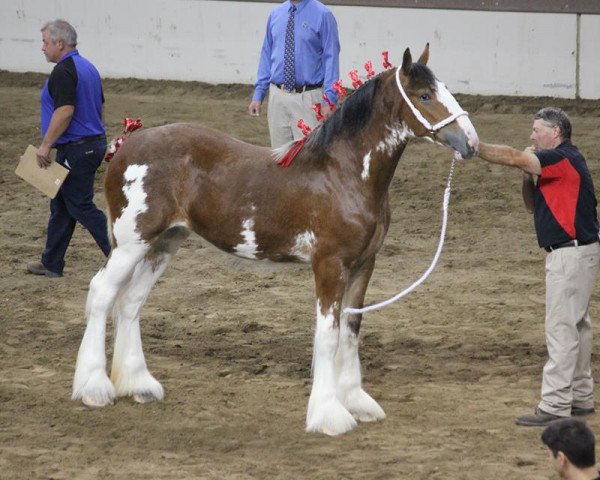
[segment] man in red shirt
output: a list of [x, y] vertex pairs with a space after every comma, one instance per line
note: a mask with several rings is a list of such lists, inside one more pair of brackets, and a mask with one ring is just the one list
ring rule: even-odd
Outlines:
[[516, 424], [526, 426], [543, 426], [558, 418], [594, 413], [593, 382], [591, 371], [592, 329], [588, 308], [600, 261], [599, 228], [593, 182], [584, 157], [571, 142], [571, 123], [565, 112], [558, 108], [545, 108], [536, 113], [530, 138], [534, 145], [522, 152], [507, 146], [480, 143], [479, 157], [489, 162], [515, 167], [524, 171], [523, 195], [527, 208], [534, 213], [534, 220], [539, 246], [546, 250], [546, 302], [545, 333], [549, 358], [543, 370], [541, 400], [534, 412], [518, 416]]

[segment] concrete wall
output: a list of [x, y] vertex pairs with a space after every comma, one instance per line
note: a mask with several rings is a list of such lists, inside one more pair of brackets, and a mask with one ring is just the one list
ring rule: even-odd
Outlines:
[[[372, 60], [376, 71], [381, 70], [381, 52], [388, 49], [392, 63], [399, 63], [407, 46], [417, 57], [427, 41], [431, 46], [430, 67], [454, 92], [489, 95], [495, 94], [537, 96], [600, 98], [600, 15], [553, 14], [331, 6], [338, 22], [342, 47], [341, 76], [345, 85], [352, 85], [346, 73], [355, 68], [363, 74], [365, 61]], [[61, 17], [70, 21], [78, 31], [80, 52], [94, 62], [104, 77], [130, 77], [156, 79], [195, 80], [213, 83], [254, 83], [267, 15], [274, 4], [230, 1], [186, 0], [1, 0], [0, 5], [0, 70], [49, 72], [52, 66], [46, 63], [42, 53], [40, 28], [45, 21]]]

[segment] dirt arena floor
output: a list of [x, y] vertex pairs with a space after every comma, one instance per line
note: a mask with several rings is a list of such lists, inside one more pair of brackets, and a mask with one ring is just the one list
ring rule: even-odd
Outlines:
[[[531, 220], [520, 200], [520, 172], [474, 160], [461, 163], [455, 171], [446, 243], [438, 266], [422, 287], [389, 308], [364, 316], [361, 354], [365, 387], [388, 414], [382, 423], [362, 424], [351, 433], [335, 438], [303, 432], [310, 382], [310, 369], [314, 319], [314, 290], [310, 266], [257, 264], [225, 255], [195, 236], [187, 240], [153, 292], [142, 314], [142, 332], [148, 366], [166, 389], [165, 401], [142, 406], [123, 399], [111, 407], [91, 411], [70, 399], [75, 358], [84, 329], [84, 305], [89, 281], [105, 260], [87, 232], [78, 226], [68, 252], [64, 278], [41, 278], [25, 273], [26, 261], [38, 259], [44, 244], [49, 200], [13, 174], [19, 157], [29, 143], [39, 145], [39, 92], [44, 75], [0, 73], [0, 204], [2, 223], [0, 237], [0, 477], [14, 479], [484, 479], [555, 479], [539, 438], [541, 429], [516, 427], [514, 417], [536, 406], [546, 353], [543, 334], [544, 254], [537, 246]], [[452, 157], [449, 149], [416, 141], [407, 147], [391, 186], [392, 223], [367, 294], [367, 302], [384, 300], [410, 285], [427, 269], [436, 250], [441, 222], [441, 201]], [[142, 119], [146, 127], [179, 121], [201, 122], [257, 145], [269, 143], [265, 117], [252, 118], [246, 113], [251, 93], [249, 86], [211, 86], [195, 83], [110, 80], [105, 82], [108, 136], [119, 135], [125, 115]], [[527, 146], [532, 113], [546, 104], [559, 104], [570, 112], [574, 127], [574, 140], [586, 157], [599, 187], [600, 101], [587, 102], [458, 96], [484, 141]], [[600, 299], [596, 293], [591, 307], [596, 329], [600, 328]], [[103, 208], [103, 166], [98, 174], [96, 202]], [[600, 373], [600, 347], [594, 349], [594, 371]], [[587, 421], [600, 434], [599, 413]], [[112, 335], [109, 325], [107, 344], [110, 363]]]

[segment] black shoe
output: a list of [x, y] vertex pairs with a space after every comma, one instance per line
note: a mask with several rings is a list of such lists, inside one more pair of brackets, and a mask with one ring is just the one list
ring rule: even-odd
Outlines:
[[534, 413], [524, 414], [516, 418], [516, 424], [522, 426], [546, 426], [552, 422], [560, 419], [564, 417], [548, 413], [536, 407]]
[[27, 265], [27, 271], [35, 275], [44, 275], [49, 278], [55, 278], [62, 277], [62, 273], [59, 273], [48, 270], [41, 262], [29, 262]]
[[595, 407], [585, 408], [574, 406], [572, 406], [571, 411], [571, 415], [574, 416], [584, 416], [592, 414], [595, 412]]

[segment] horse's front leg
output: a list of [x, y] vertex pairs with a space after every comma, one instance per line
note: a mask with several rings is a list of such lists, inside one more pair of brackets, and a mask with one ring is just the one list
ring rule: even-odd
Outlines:
[[316, 326], [313, 350], [313, 382], [307, 410], [306, 428], [307, 432], [319, 432], [331, 435], [337, 435], [348, 431], [356, 427], [356, 422], [350, 413], [342, 404], [336, 395], [337, 381], [336, 377], [335, 358], [338, 347], [340, 328], [339, 321], [341, 304], [345, 286], [346, 271], [338, 259], [328, 259], [313, 262], [315, 277], [317, 301], [316, 306]]
[[121, 287], [130, 277], [135, 265], [145, 252], [139, 247], [131, 251], [122, 247], [115, 247], [109, 257], [106, 264], [94, 277], [90, 283], [86, 307], [87, 326], [78, 353], [73, 385], [72, 400], [80, 400], [89, 407], [100, 407], [112, 404], [116, 394], [115, 389], [108, 377], [106, 371], [105, 343], [106, 321], [108, 314], [115, 302]]
[[381, 420], [385, 418], [385, 413], [376, 401], [367, 393], [363, 390], [359, 352], [359, 333], [363, 314], [350, 314], [342, 312], [345, 307], [361, 308], [363, 304], [365, 293], [374, 268], [375, 256], [373, 256], [351, 273], [345, 293], [340, 316], [340, 329], [339, 344], [336, 357], [337, 387], [337, 395], [339, 400], [350, 412], [356, 420], [364, 422]]

